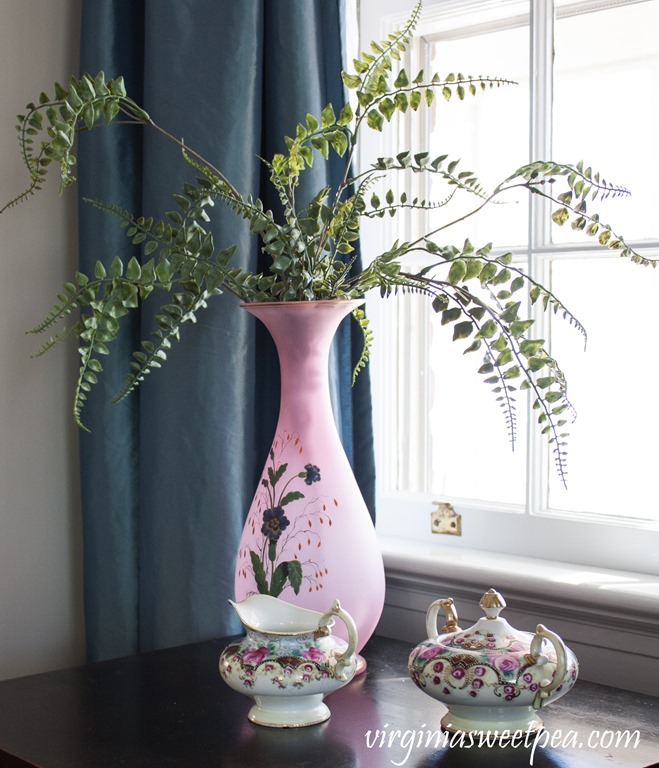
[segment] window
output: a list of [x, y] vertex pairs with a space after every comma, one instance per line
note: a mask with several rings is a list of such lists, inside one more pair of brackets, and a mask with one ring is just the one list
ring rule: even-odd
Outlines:
[[[512, 453], [502, 417], [490, 391], [475, 372], [481, 361], [463, 353], [424, 300], [411, 296], [385, 300], [368, 299], [377, 342], [373, 357], [379, 485], [378, 526], [382, 532], [456, 547], [465, 546], [604, 567], [659, 573], [659, 496], [654, 486], [659, 459], [659, 410], [653, 402], [659, 372], [658, 270], [646, 270], [597, 247], [586, 235], [549, 225], [550, 213], [541, 200], [522, 195], [446, 231], [445, 243], [461, 244], [467, 236], [477, 247], [492, 240], [498, 252], [513, 251], [516, 262], [552, 288], [589, 331], [586, 352], [581, 334], [558, 319], [540, 314], [533, 334], [550, 340], [553, 352], [566, 374], [578, 417], [570, 428], [567, 491], [553, 469], [552, 458], [524, 402], [519, 399], [518, 440]], [[653, 31], [659, 28], [659, 0], [609, 0], [551, 3], [546, 0], [425, 3], [424, 15], [415, 33], [408, 70], [451, 71], [506, 77], [519, 83], [461, 101], [436, 99], [417, 137], [404, 120], [383, 134], [382, 143], [363, 153], [362, 160], [428, 146], [432, 156], [449, 152], [491, 187], [528, 161], [544, 157], [567, 163], [582, 159], [610, 180], [633, 189], [633, 197], [596, 203], [595, 209], [647, 257], [659, 258], [659, 200], [655, 182], [659, 168], [659, 49]], [[405, 19], [410, 2], [361, 0], [361, 41], [382, 38]], [[399, 217], [364, 228], [363, 245], [366, 254], [433, 222]], [[431, 536], [428, 522], [433, 501], [449, 501], [462, 516], [462, 538]], [[440, 189], [409, 189], [423, 197], [441, 196]]]

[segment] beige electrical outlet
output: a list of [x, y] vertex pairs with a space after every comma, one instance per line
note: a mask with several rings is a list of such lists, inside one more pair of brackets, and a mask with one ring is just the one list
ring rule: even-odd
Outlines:
[[461, 515], [456, 512], [450, 503], [442, 502], [433, 502], [435, 506], [431, 513], [431, 527], [432, 533], [461, 536]]

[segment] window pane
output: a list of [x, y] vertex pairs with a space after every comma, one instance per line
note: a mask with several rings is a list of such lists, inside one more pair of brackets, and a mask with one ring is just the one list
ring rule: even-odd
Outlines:
[[380, 425], [387, 445], [396, 444], [392, 490], [431, 494], [446, 498], [524, 505], [525, 496], [527, 400], [525, 393], [517, 393], [516, 412], [516, 440], [513, 452], [503, 412], [490, 385], [483, 384], [484, 376], [476, 373], [482, 362], [481, 353], [462, 354], [469, 342], [452, 340], [452, 326], [441, 326], [440, 316], [428, 309], [428, 300], [415, 294], [402, 294], [388, 299], [387, 304], [397, 303], [398, 324], [397, 351], [380, 361], [386, 379], [395, 394], [395, 402], [387, 411], [387, 419]]
[[464, 355], [465, 342], [452, 342], [452, 327], [440, 326], [440, 316], [431, 313], [429, 365], [429, 382], [430, 394], [428, 418], [430, 461], [430, 489], [433, 494], [467, 499], [525, 505], [526, 441], [526, 394], [517, 392], [517, 423], [515, 451], [512, 451], [503, 412], [490, 385], [483, 383], [484, 376], [476, 373], [482, 362], [482, 353], [476, 352]]
[[[440, 318], [431, 312], [428, 385], [428, 489], [439, 496], [523, 505], [525, 501], [526, 435], [526, 399], [521, 394], [517, 414], [517, 440], [513, 453], [502, 410], [477, 370], [483, 360], [476, 353], [463, 356], [464, 344], [451, 342], [451, 328], [441, 327]], [[472, 170], [488, 193], [528, 159], [528, 58], [528, 26], [519, 26], [456, 39], [435, 39], [429, 44], [430, 68], [443, 76], [450, 72], [503, 77], [519, 83], [480, 91], [474, 96], [467, 93], [461, 103], [455, 93], [450, 100], [436, 99], [431, 114], [429, 142], [431, 157], [448, 153], [450, 158], [462, 160], [456, 170]], [[498, 247], [525, 246], [528, 232], [528, 196], [517, 192], [511, 196], [437, 235], [437, 242], [459, 245], [468, 237], [477, 247], [491, 241]], [[430, 228], [441, 226], [479, 206], [481, 200], [461, 192], [444, 208], [430, 215]], [[452, 190], [437, 177], [429, 176], [429, 199], [443, 199]]]
[[659, 520], [659, 499], [656, 492], [656, 475], [659, 464], [659, 410], [653, 401], [659, 374], [659, 323], [656, 301], [659, 290], [659, 274], [618, 258], [557, 259], [552, 266], [553, 288], [589, 331], [587, 350], [583, 352], [583, 340], [574, 329], [557, 320], [553, 324], [551, 336], [556, 356], [568, 379], [570, 397], [578, 412], [577, 420], [571, 425], [568, 452], [568, 490], [563, 489], [553, 472], [549, 472], [549, 506], [555, 510], [584, 512]]
[[[555, 36], [555, 79], [554, 88], [553, 159], [560, 162], [575, 162], [582, 159], [595, 170], [601, 171], [608, 181], [629, 188], [634, 197], [609, 201], [596, 200], [592, 208], [601, 213], [601, 221], [609, 223], [626, 239], [659, 238], [659, 193], [656, 182], [659, 162], [659, 46], [657, 39], [659, 24], [659, 0], [650, 1], [557, 19]], [[578, 240], [570, 228], [553, 228], [553, 236], [556, 243]]]
[[[431, 70], [445, 77], [449, 72], [498, 77], [514, 80], [519, 85], [503, 85], [472, 96], [467, 92], [462, 103], [455, 94], [448, 102], [439, 95], [433, 106], [430, 134], [431, 158], [448, 153], [450, 159], [461, 159], [456, 171], [467, 170], [474, 172], [488, 193], [519, 167], [528, 162], [529, 113], [528, 80], [529, 34], [527, 25], [464, 38], [433, 41], [430, 45]], [[528, 195], [516, 191], [514, 195], [500, 199], [507, 204], [491, 205], [474, 217], [437, 236], [438, 242], [459, 245], [468, 237], [478, 248], [491, 240], [498, 247], [526, 244], [527, 238]], [[448, 206], [431, 215], [431, 227], [439, 226], [471, 210], [479, 204], [479, 199], [461, 192]], [[437, 177], [431, 174], [429, 195], [432, 200], [443, 199], [452, 190]]]

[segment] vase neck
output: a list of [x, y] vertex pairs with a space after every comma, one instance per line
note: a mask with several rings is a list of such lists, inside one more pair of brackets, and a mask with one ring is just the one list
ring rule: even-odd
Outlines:
[[319, 409], [323, 410], [329, 405], [330, 397], [328, 367], [330, 346], [341, 320], [363, 302], [360, 301], [335, 300], [331, 301], [266, 303], [242, 305], [251, 313], [261, 320], [268, 329], [277, 347], [280, 365], [281, 387], [281, 413], [290, 421], [290, 413], [296, 411], [296, 400], [304, 395], [305, 399], [315, 401]]

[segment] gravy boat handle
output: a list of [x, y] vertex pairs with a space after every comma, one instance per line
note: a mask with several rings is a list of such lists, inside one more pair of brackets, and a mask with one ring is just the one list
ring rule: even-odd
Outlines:
[[353, 619], [341, 606], [339, 600], [335, 600], [331, 609], [320, 618], [318, 624], [318, 628], [330, 626], [335, 617], [341, 619], [345, 625], [348, 633], [348, 647], [341, 653], [335, 654], [336, 663], [334, 673], [336, 678], [342, 681], [346, 681], [351, 678], [354, 673], [356, 666], [356, 657], [355, 653], [358, 641], [358, 635], [357, 628]]

